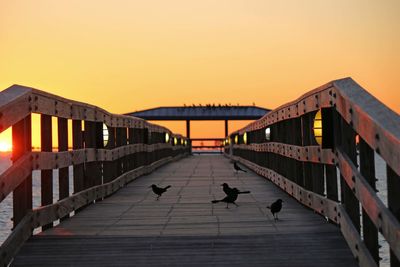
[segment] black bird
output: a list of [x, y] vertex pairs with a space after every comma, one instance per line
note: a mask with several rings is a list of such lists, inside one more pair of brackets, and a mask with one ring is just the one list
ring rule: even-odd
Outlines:
[[159, 187], [154, 184], [153, 184], [149, 187], [151, 187], [153, 192], [158, 195], [157, 200], [159, 200], [159, 198], [163, 193], [167, 191], [167, 189], [171, 187], [171, 185], [169, 185], [164, 188]]
[[240, 171], [247, 172], [246, 170], [241, 169], [237, 163], [238, 162], [234, 162], [234, 168], [237, 174], [239, 170]]
[[229, 208], [229, 203], [231, 203], [237, 206], [238, 206], [235, 202], [237, 199], [239, 194], [250, 193], [250, 191], [240, 191], [236, 188], [231, 188], [225, 183], [222, 184], [224, 192], [226, 193], [226, 197], [220, 200], [213, 200], [212, 203], [224, 202], [227, 203], [226, 209], [227, 208]]
[[223, 190], [226, 195], [229, 195], [233, 193], [243, 194], [250, 193], [250, 191], [240, 191], [236, 188], [231, 188], [227, 183], [224, 183], [220, 185], [223, 186]]
[[[281, 199], [276, 200], [273, 204], [272, 202], [271, 206], [267, 206], [267, 208], [271, 210], [271, 212], [273, 215], [275, 220], [278, 220], [278, 212], [280, 212], [282, 208], [282, 204], [283, 200]], [[275, 215], [276, 213], [276, 217]]]
[[210, 202], [214, 203], [223, 202], [227, 203], [226, 209], [227, 208], [228, 208], [229, 203], [231, 203], [237, 206], [238, 206], [235, 202], [239, 194], [237, 189], [235, 188], [234, 187], [233, 191], [224, 198], [220, 200], [214, 200]]

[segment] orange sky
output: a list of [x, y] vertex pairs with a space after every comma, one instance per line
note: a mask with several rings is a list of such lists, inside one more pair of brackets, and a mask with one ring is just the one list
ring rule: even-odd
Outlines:
[[[204, 0], [200, 1], [152, 0], [144, 1], [122, 0], [105, 1], [95, 0], [42, 1], [24, 0], [2, 0], [0, 6], [0, 91], [15, 83], [33, 87], [68, 98], [94, 104], [114, 113], [122, 113], [165, 105], [227, 103], [244, 105], [253, 103], [271, 109], [296, 98], [305, 92], [334, 79], [350, 76], [396, 112], [400, 112], [399, 68], [400, 58], [400, 0], [375, 1], [355, 0], [289, 0], [285, 1], [255, 0]], [[216, 127], [196, 127], [207, 136], [223, 135], [223, 123]], [[183, 125], [171, 129], [185, 133]]]

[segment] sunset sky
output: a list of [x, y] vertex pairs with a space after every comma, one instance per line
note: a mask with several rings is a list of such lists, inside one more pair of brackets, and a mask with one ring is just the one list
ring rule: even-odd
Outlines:
[[[256, 0], [204, 0], [200, 1], [152, 0], [143, 1], [123, 0], [104, 1], [100, 0], [39, 0], [1, 0], [0, 8], [0, 91], [14, 84], [30, 86], [68, 98], [97, 105], [113, 113], [123, 113], [160, 106], [219, 103], [226, 104], [256, 105], [272, 109], [296, 98], [308, 91], [331, 80], [350, 76], [393, 110], [400, 114], [400, 0], [375, 1], [369, 0], [288, 0], [284, 1]], [[198, 124], [193, 126], [193, 136], [223, 136], [223, 121], [210, 127]], [[171, 130], [184, 133], [184, 124], [173, 124]]]

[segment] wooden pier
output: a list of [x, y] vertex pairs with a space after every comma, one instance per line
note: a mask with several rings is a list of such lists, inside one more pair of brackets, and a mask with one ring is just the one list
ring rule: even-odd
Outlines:
[[[75, 216], [64, 221], [59, 225], [31, 238], [23, 247], [13, 262], [13, 266], [205, 266], [358, 266], [338, 228], [327, 222], [325, 218], [304, 207], [266, 179], [251, 172], [236, 174], [228, 159], [220, 155], [201, 155], [186, 158], [163, 167], [151, 174], [138, 178], [115, 194], [86, 208]], [[211, 200], [225, 197], [220, 185], [225, 182], [242, 190], [250, 190], [252, 194], [240, 195], [237, 202], [239, 208], [232, 205], [227, 210], [224, 203], [211, 204]], [[275, 221], [266, 206], [278, 198], [284, 199], [284, 207], [279, 216], [280, 220]], [[173, 186], [157, 201], [148, 185], [154, 184]]]
[[[190, 266], [379, 266], [381, 262], [379, 235], [386, 241], [391, 253], [385, 256], [390, 262], [390, 267], [400, 267], [400, 116], [381, 103], [350, 78], [330, 82], [305, 94], [292, 102], [283, 105], [243, 128], [230, 134], [223, 141], [225, 155], [207, 155], [191, 156], [191, 140], [165, 128], [135, 117], [113, 114], [95, 106], [63, 98], [35, 89], [16, 85], [0, 92], [0, 132], [12, 127], [13, 151], [12, 166], [0, 175], [0, 203], [11, 194], [13, 198], [13, 230], [0, 248], [0, 266], [64, 266]], [[224, 182], [252, 193], [239, 196], [238, 207], [225, 208], [225, 204], [211, 204], [211, 200], [224, 197], [220, 184]], [[33, 113], [40, 114], [41, 151], [32, 151], [31, 117]], [[41, 172], [41, 207], [32, 208], [32, 173], [35, 169]], [[284, 199], [284, 207], [276, 223], [265, 207], [278, 198]], [[173, 186], [157, 202], [149, 187], [152, 183]], [[386, 164], [386, 177], [377, 177], [375, 169], [375, 155], [379, 155]], [[387, 184], [387, 201], [377, 196], [376, 182], [378, 178]], [[58, 151], [52, 151], [53, 121], [57, 118]], [[53, 202], [54, 169], [59, 171], [58, 200]], [[235, 174], [231, 161], [239, 162], [248, 169], [247, 173]], [[38, 235], [32, 235], [39, 227], [43, 231]], [[69, 190], [69, 183], [73, 183], [73, 192]]]

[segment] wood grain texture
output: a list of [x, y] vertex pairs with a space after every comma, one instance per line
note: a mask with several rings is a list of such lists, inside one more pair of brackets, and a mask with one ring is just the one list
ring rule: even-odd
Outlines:
[[[254, 171], [270, 180], [296, 199], [304, 205], [309, 207], [315, 211], [326, 217], [331, 221], [340, 225], [343, 234], [353, 253], [360, 263], [361, 266], [376, 266], [374, 259], [369, 252], [365, 245], [362, 241], [357, 228], [352, 224], [348, 215], [347, 215], [343, 206], [336, 202], [325, 198], [311, 191], [305, 189], [277, 173], [269, 169], [261, 167], [251, 162], [238, 157], [231, 157], [235, 160], [240, 162]], [[388, 237], [388, 242], [392, 239], [396, 239], [397, 234]], [[394, 241], [390, 246], [395, 246], [398, 244]], [[395, 225], [391, 230], [397, 229]], [[345, 228], [341, 227], [344, 225]]]
[[[51, 229], [31, 238], [23, 247], [13, 262], [13, 266], [33, 265], [38, 266], [206, 266], [358, 266], [341, 234], [339, 228], [332, 224], [327, 223], [325, 219], [300, 205], [297, 201], [270, 182], [253, 173], [235, 174], [229, 159], [216, 155], [189, 157], [162, 167], [157, 171], [137, 179], [111, 196], [98, 203], [89, 206], [79, 213]], [[240, 195], [237, 201], [238, 207], [225, 208], [225, 204], [211, 204], [210, 200], [223, 198], [224, 194], [220, 185], [224, 182], [243, 190], [251, 190], [250, 194]], [[284, 199], [284, 206], [279, 216], [280, 220], [275, 221], [266, 206], [278, 198]], [[154, 183], [161, 186], [172, 185], [157, 201], [149, 186]]]

